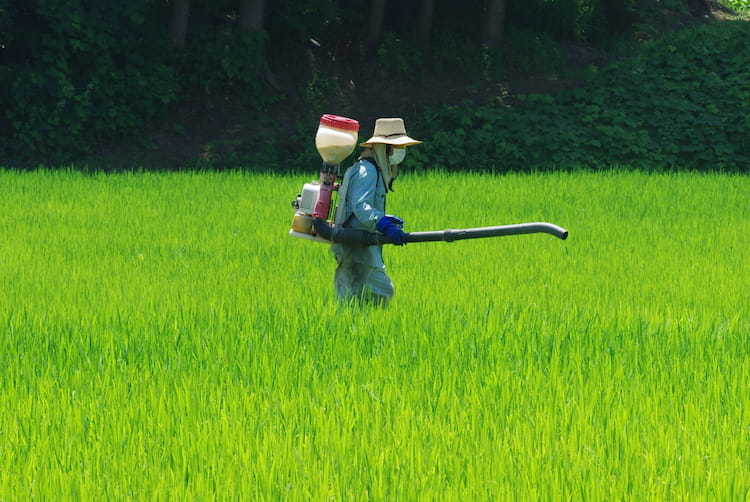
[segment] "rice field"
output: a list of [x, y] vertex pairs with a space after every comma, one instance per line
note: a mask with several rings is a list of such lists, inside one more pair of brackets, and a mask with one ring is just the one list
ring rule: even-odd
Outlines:
[[568, 241], [537, 235], [385, 248], [385, 259], [397, 293], [388, 309], [338, 305], [333, 298], [333, 261], [326, 246], [286, 236], [293, 212], [288, 203], [313, 173], [295, 176], [228, 172], [86, 174], [73, 171], [0, 172], [0, 500], [750, 500], [750, 177], [737, 175], [586, 172], [497, 176], [447, 173], [405, 174], [389, 199], [389, 211], [406, 219], [406, 230], [434, 230], [539, 221], [556, 223], [571, 231]]

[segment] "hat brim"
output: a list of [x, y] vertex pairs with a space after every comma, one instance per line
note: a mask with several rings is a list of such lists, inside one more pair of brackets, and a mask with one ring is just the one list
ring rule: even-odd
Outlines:
[[391, 145], [396, 146], [409, 146], [416, 145], [422, 143], [421, 141], [412, 138], [406, 135], [395, 136], [397, 137], [374, 136], [358, 146], [365, 147], [370, 147], [374, 144], [378, 144], [378, 143]]

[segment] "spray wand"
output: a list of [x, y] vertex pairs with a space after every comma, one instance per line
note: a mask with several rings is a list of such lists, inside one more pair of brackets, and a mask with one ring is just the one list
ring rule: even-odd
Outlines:
[[[544, 222], [534, 222], [510, 225], [436, 231], [417, 232], [405, 233], [404, 242], [409, 243], [432, 242], [442, 241], [449, 242], [461, 240], [538, 233], [546, 233], [564, 240], [568, 238], [568, 230], [553, 224]], [[394, 244], [387, 236], [358, 229], [347, 228], [336, 225], [331, 225], [320, 219], [316, 219], [313, 223], [316, 235], [325, 241], [345, 244], [352, 246], [365, 246], [389, 244]]]

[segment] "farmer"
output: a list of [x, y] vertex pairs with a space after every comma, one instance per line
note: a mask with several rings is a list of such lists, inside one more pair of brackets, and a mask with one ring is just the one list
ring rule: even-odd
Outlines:
[[[405, 234], [402, 229], [404, 222], [398, 217], [386, 214], [386, 197], [398, 175], [399, 164], [405, 159], [406, 147], [422, 143], [406, 135], [404, 121], [400, 118], [381, 118], [376, 120], [373, 137], [359, 145], [364, 147], [358, 160], [345, 173], [339, 192], [339, 203], [335, 217], [335, 224], [350, 228], [361, 229], [373, 232], [377, 231], [387, 236], [397, 245], [405, 245]], [[381, 305], [386, 305], [394, 293], [394, 287], [385, 267], [382, 256], [382, 246], [357, 247], [336, 243], [331, 246], [338, 265], [335, 274], [335, 291], [340, 300], [359, 298]]]

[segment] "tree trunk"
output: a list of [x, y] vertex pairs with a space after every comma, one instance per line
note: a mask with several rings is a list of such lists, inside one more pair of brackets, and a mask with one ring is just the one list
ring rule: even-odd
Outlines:
[[247, 32], [258, 32], [263, 30], [263, 17], [265, 4], [265, 0], [242, 0], [241, 4], [239, 24], [242, 31]]
[[705, 16], [711, 14], [711, 8], [708, 0], [688, 0], [688, 6], [690, 11], [693, 16]]
[[490, 0], [487, 15], [487, 21], [485, 31], [485, 42], [488, 47], [493, 48], [497, 47], [501, 43], [504, 34], [505, 16], [506, 0]]
[[369, 55], [370, 54], [374, 53], [380, 42], [386, 0], [372, 0], [370, 12], [370, 23], [366, 49]]
[[434, 0], [422, 0], [421, 8], [419, 17], [418, 34], [419, 44], [424, 53], [429, 53], [431, 42], [431, 35], [434, 7]]
[[170, 27], [170, 33], [171, 43], [173, 47], [181, 48], [185, 46], [189, 15], [190, 7], [190, 0], [174, 0], [172, 12], [172, 17]]
[[[245, 33], [261, 33], [264, 29], [264, 12], [266, 4], [266, 0], [241, 0], [239, 24], [241, 31]], [[260, 46], [258, 54], [259, 60], [259, 67], [265, 81], [276, 91], [282, 91], [277, 79], [271, 69], [266, 58], [264, 46]]]

